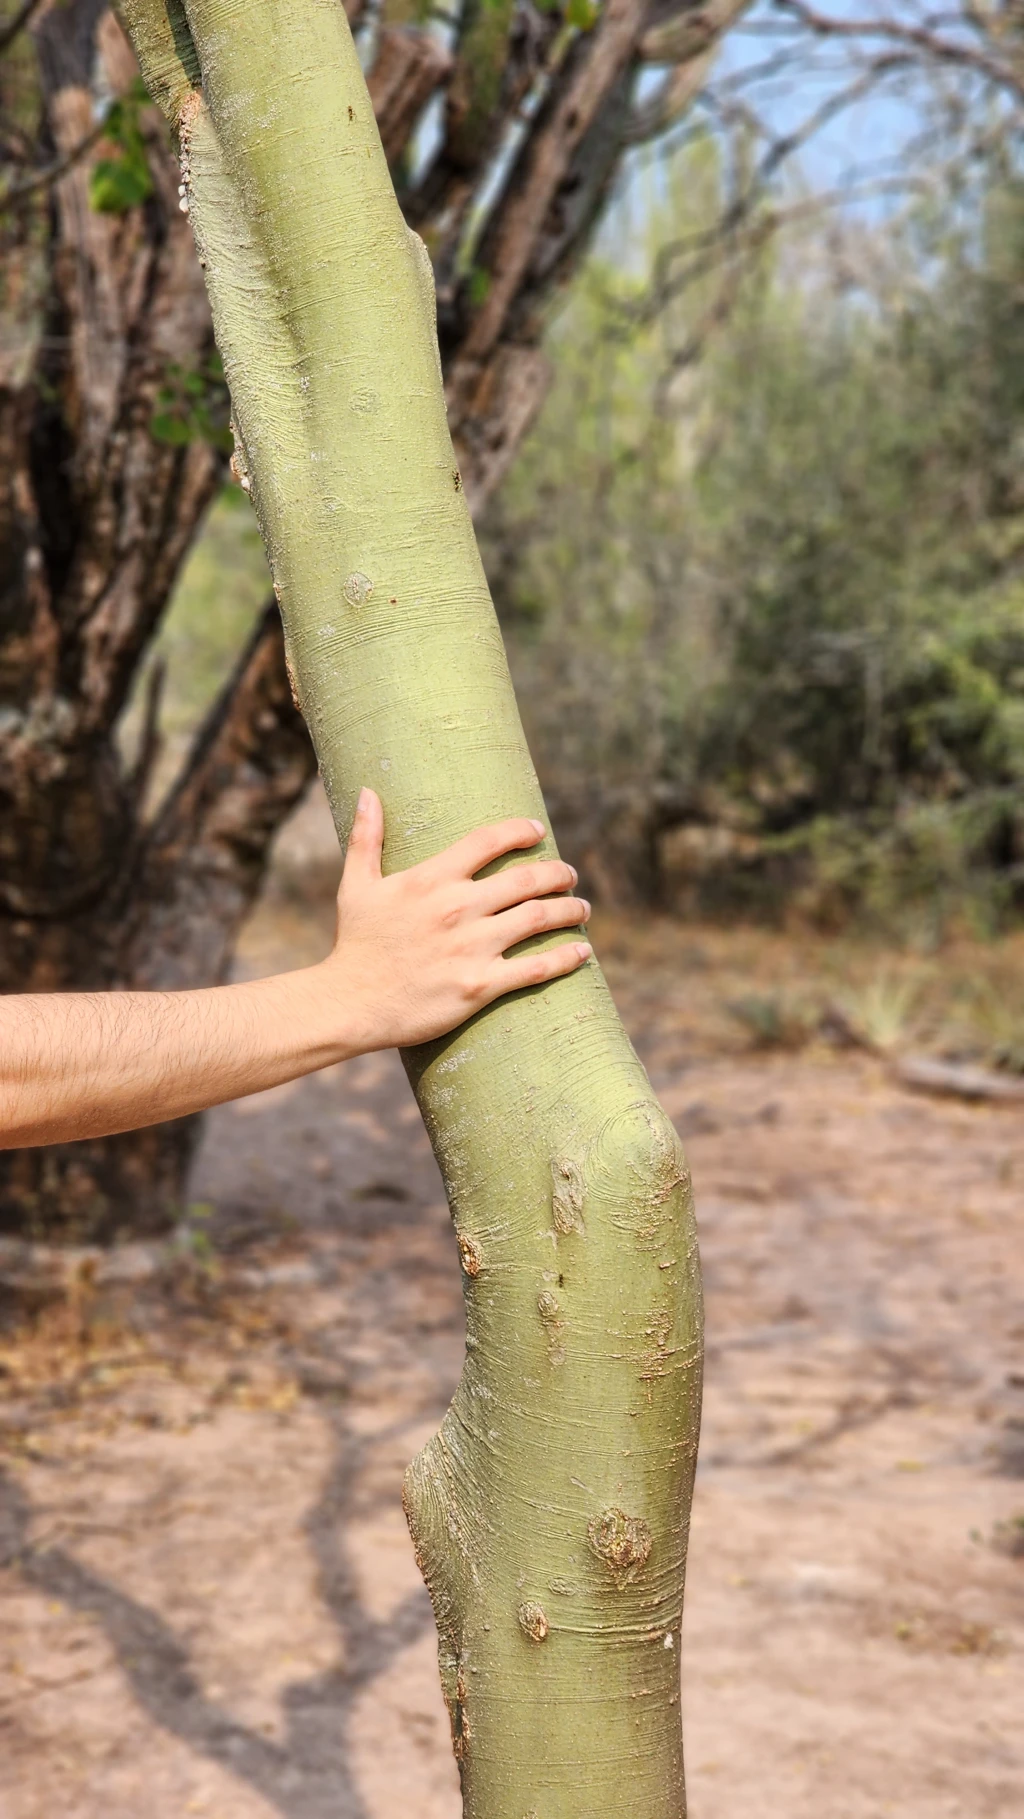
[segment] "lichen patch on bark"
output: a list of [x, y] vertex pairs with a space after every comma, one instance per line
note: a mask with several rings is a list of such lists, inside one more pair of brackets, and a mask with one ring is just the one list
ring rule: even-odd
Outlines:
[[364, 605], [373, 593], [373, 581], [360, 571], [353, 571], [347, 577], [342, 590], [345, 598], [350, 606], [357, 607]]

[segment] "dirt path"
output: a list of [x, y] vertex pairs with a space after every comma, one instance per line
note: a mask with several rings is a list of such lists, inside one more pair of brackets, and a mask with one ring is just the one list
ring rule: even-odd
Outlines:
[[[11, 1819], [386, 1819], [457, 1819], [459, 1803], [435, 1669], [432, 1625], [397, 1501], [403, 1464], [436, 1424], [461, 1367], [460, 1277], [438, 1178], [398, 1063], [374, 1056], [214, 1115], [197, 1174], [191, 1236], [156, 1278], [132, 1280], [146, 1260], [127, 1252], [1, 1354], [0, 1814]], [[606, 944], [620, 1001], [657, 1086], [686, 1139], [697, 1186], [708, 1299], [708, 1385], [686, 1619], [685, 1706], [692, 1819], [1020, 1818], [1024, 1804], [1024, 1562], [1011, 1552], [1024, 1504], [1024, 1116], [907, 1096], [872, 1059], [824, 1050], [748, 1052], [720, 1009], [737, 978], [780, 965], [779, 950], [655, 929], [636, 939], [613, 929]], [[259, 969], [322, 939], [318, 927], [280, 914], [250, 932], [249, 963]]]

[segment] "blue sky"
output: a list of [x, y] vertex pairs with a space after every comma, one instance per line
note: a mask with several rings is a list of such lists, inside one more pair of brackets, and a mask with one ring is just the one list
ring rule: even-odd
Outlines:
[[[750, 77], [782, 47], [779, 29], [785, 16], [767, 0], [758, 1], [726, 37], [713, 69], [709, 89], [722, 95], [744, 95], [774, 138], [797, 131], [823, 102], [856, 79], [861, 46], [845, 39], [811, 43], [798, 63], [749, 87]], [[930, 96], [935, 93], [919, 69], [892, 77], [820, 127], [785, 167], [784, 182], [800, 181], [816, 191], [845, 187], [859, 175], [862, 179], [886, 166], [892, 175], [922, 167], [912, 147], [925, 122]], [[816, 0], [821, 10], [846, 21], [876, 17], [916, 22], [923, 16], [918, 0]], [[631, 192], [626, 209], [642, 207], [641, 194], [651, 178], [639, 176], [664, 154], [664, 148], [648, 148], [630, 158], [626, 181]], [[894, 204], [892, 196], [875, 195], [857, 204], [871, 219], [880, 220]], [[699, 103], [683, 129], [710, 115]], [[622, 215], [617, 216], [616, 239], [622, 234]], [[653, 71], [646, 81], [652, 85], [658, 78]]]

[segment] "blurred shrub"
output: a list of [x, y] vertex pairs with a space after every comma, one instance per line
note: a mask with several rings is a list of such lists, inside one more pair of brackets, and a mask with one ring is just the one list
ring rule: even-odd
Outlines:
[[[551, 337], [558, 376], [550, 399], [485, 527], [485, 553], [535, 754], [557, 828], [594, 889], [609, 898], [661, 898], [684, 907], [799, 911], [833, 925], [855, 916], [938, 936], [952, 918], [988, 927], [1020, 914], [1024, 891], [1024, 195], [994, 186], [981, 228], [934, 216], [859, 242], [856, 275], [845, 258], [838, 278], [810, 241], [779, 241], [749, 273], [727, 326], [671, 394], [671, 410], [654, 407], [672, 324], [627, 328], [623, 308], [645, 288], [595, 260]], [[718, 191], [708, 155], [696, 156], [647, 216], [649, 266], [670, 234], [705, 220]], [[685, 308], [696, 317], [707, 300], [691, 294]]]
[[751, 1046], [757, 1049], [778, 1048], [795, 1051], [806, 1045], [821, 1028], [821, 1012], [805, 998], [779, 993], [766, 994], [748, 994], [725, 1005], [729, 1014], [746, 1032]]

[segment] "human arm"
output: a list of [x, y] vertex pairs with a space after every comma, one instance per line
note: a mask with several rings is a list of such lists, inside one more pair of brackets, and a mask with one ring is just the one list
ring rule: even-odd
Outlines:
[[503, 956], [527, 937], [586, 923], [590, 905], [564, 892], [576, 884], [576, 873], [561, 861], [529, 862], [478, 879], [475, 874], [505, 853], [534, 846], [543, 834], [540, 824], [521, 818], [478, 830], [431, 860], [385, 878], [381, 873], [383, 810], [373, 791], [362, 792], [339, 891], [337, 935], [329, 957], [313, 966], [257, 981], [183, 992], [29, 994], [0, 997], [0, 1149], [95, 1137], [171, 1119], [262, 1090], [359, 1053], [422, 1042], [447, 1032], [500, 995], [574, 971], [591, 953], [580, 939], [543, 951]]

